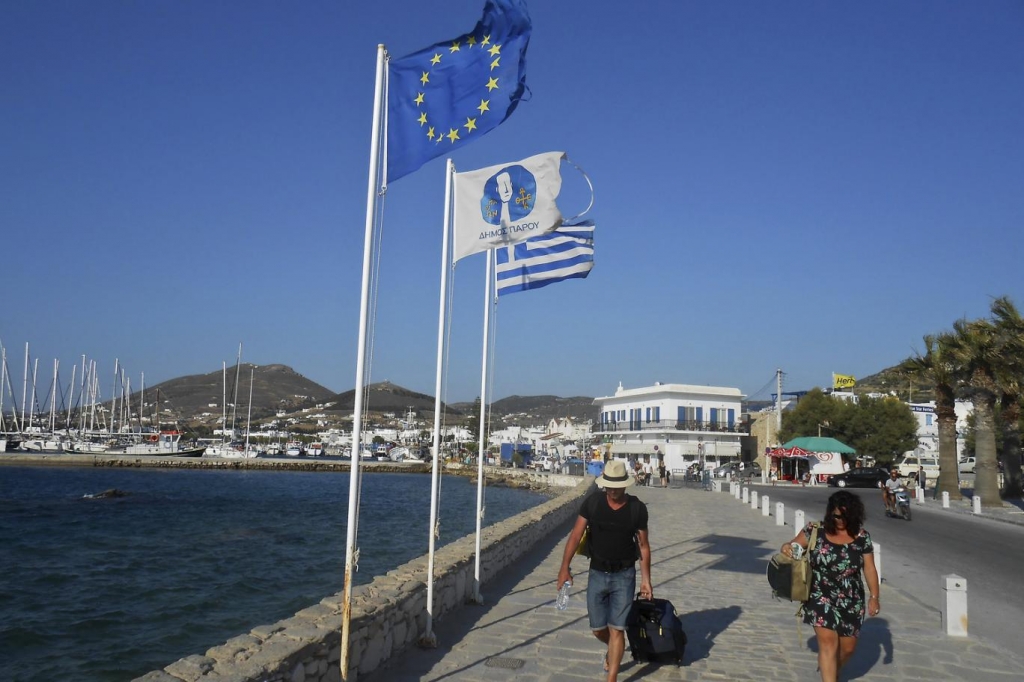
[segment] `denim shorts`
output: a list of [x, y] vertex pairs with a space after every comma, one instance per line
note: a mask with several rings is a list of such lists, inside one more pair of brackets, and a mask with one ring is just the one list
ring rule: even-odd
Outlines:
[[587, 603], [590, 628], [595, 631], [610, 628], [624, 631], [626, 627], [626, 620], [635, 595], [636, 579], [635, 565], [621, 571], [611, 573], [590, 569], [588, 574]]

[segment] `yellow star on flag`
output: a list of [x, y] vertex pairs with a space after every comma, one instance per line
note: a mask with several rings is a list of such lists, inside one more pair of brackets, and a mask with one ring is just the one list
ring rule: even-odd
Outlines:
[[454, 53], [459, 51], [460, 49], [460, 45], [458, 41], [454, 42], [453, 42], [450, 48], [450, 53]]
[[484, 100], [482, 99], [479, 106], [478, 105], [478, 110], [481, 114], [489, 110], [489, 100]]
[[467, 40], [468, 46], [472, 47], [476, 45], [476, 37], [474, 36], [470, 36]]
[[498, 78], [490, 78], [486, 86], [490, 92], [491, 91], [498, 88]]
[[461, 138], [460, 137], [457, 129], [451, 128], [447, 136], [452, 143]]
[[489, 44], [490, 44], [490, 35], [486, 35], [481, 43], [481, 47], [485, 46]]
[[464, 126], [468, 131], [472, 131], [476, 129], [476, 119], [467, 117], [467, 121]]
[[432, 140], [434, 139], [435, 131], [434, 126], [433, 128], [432, 126], [428, 128], [427, 137]]
[[490, 64], [490, 70], [494, 70], [495, 68], [499, 67], [500, 57], [499, 58], [495, 58]]
[[420, 79], [421, 83], [421, 84], [426, 85], [429, 81], [429, 73], [424, 71]]
[[421, 112], [421, 116], [417, 119], [421, 126], [422, 127], [427, 121], [427, 117], [425, 112]]
[[433, 57], [431, 59], [431, 64], [436, 65], [440, 62], [442, 57], [440, 53], [435, 53]]
[[495, 56], [499, 54], [500, 54], [501, 46], [499, 45], [494, 45], [488, 51], [491, 56]]
[[417, 93], [417, 96], [414, 98], [414, 102], [418, 105], [422, 105], [424, 101], [424, 93]]

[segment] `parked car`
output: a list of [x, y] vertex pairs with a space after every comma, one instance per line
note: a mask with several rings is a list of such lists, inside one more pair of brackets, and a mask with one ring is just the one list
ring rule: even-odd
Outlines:
[[539, 471], [552, 472], [555, 464], [553, 458], [547, 455], [543, 455], [532, 461], [531, 466], [534, 470]]
[[744, 462], [742, 468], [737, 473], [738, 476], [742, 478], [749, 478], [760, 477], [762, 473], [760, 465], [756, 462]]
[[736, 461], [731, 461], [722, 464], [714, 469], [712, 472], [713, 477], [718, 478], [726, 478], [738, 468], [740, 462]]
[[915, 454], [906, 454], [901, 458], [897, 464], [897, 469], [901, 477], [906, 478], [916, 478], [919, 468], [923, 466], [928, 479], [934, 479], [938, 477], [939, 473], [939, 465], [937, 457], [924, 455], [920, 456]]
[[859, 468], [855, 468], [841, 474], [837, 474], [829, 477], [828, 482], [829, 486], [844, 488], [849, 487], [874, 488], [878, 487], [889, 479], [889, 471], [882, 467], [863, 467]]
[[726, 478], [730, 476], [735, 476], [739, 478], [747, 478], [761, 475], [761, 470], [760, 465], [756, 462], [748, 462], [732, 461], [721, 465], [714, 470], [713, 475], [718, 478]]
[[967, 457], [960, 460], [958, 464], [958, 469], [959, 473], [969, 473], [974, 474], [976, 467], [976, 457]]

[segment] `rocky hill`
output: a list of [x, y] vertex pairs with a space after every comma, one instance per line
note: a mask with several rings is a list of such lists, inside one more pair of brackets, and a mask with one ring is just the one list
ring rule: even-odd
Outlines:
[[[233, 403], [246, 410], [249, 403], [250, 383], [252, 383], [252, 402], [254, 419], [282, 410], [289, 412], [327, 401], [334, 395], [332, 391], [316, 383], [282, 364], [256, 366], [246, 363], [239, 366], [237, 386], [238, 398], [233, 400], [236, 382], [234, 366], [227, 370], [227, 403], [229, 412]], [[183, 376], [146, 388], [145, 399], [151, 410], [159, 399], [161, 411], [170, 409], [178, 417], [188, 418], [207, 412], [220, 415], [224, 399], [224, 376], [221, 369], [207, 374]], [[138, 400], [137, 393], [133, 400]]]
[[[539, 426], [547, 424], [551, 419], [569, 417], [579, 421], [583, 421], [596, 419], [596, 408], [592, 397], [579, 396], [566, 398], [551, 395], [529, 396], [514, 395], [495, 401], [492, 405], [492, 414], [495, 419], [501, 420], [507, 424], [516, 424], [522, 426]], [[467, 414], [472, 414], [479, 409], [474, 403], [454, 403], [451, 407]]]
[[[281, 364], [256, 366], [246, 363], [238, 369], [238, 410], [248, 410], [250, 375], [254, 367], [252, 400], [254, 420], [271, 417], [280, 410], [291, 413], [320, 404], [332, 403], [325, 410], [338, 418], [354, 410], [354, 390], [336, 393]], [[160, 410], [170, 409], [178, 418], [193, 419], [204, 413], [220, 416], [223, 391], [223, 377], [221, 369], [207, 374], [179, 377], [146, 389], [146, 401], [151, 411], [159, 391]], [[597, 420], [597, 409], [591, 396], [563, 397], [548, 395], [526, 396], [514, 395], [493, 402], [492, 417], [507, 425], [542, 426], [552, 419], [568, 417], [578, 421]], [[389, 413], [403, 417], [411, 407], [419, 419], [428, 418], [434, 411], [434, 398], [386, 381], [370, 385], [364, 408], [367, 413]], [[893, 366], [874, 374], [858, 379], [855, 392], [861, 394], [874, 392], [887, 394], [894, 393], [901, 399], [923, 402], [933, 399], [934, 387], [915, 379], [913, 384]], [[458, 402], [444, 406], [449, 419], [465, 419], [475, 415], [479, 408], [475, 402]], [[235, 386], [235, 367], [227, 370], [227, 404], [230, 412]], [[743, 405], [745, 410], [756, 409], [768, 401]], [[138, 394], [132, 401], [138, 405]]]
[[913, 379], [903, 374], [895, 366], [884, 369], [877, 373], [857, 380], [855, 392], [859, 394], [868, 393], [894, 394], [901, 400], [918, 403], [934, 400], [934, 384], [917, 378]]
[[[364, 402], [364, 412], [388, 412], [400, 416], [406, 414], [411, 407], [419, 418], [434, 414], [435, 402], [434, 397], [407, 389], [387, 381], [369, 385]], [[350, 412], [354, 410], [355, 390], [350, 390], [330, 397], [329, 401], [335, 403], [330, 409], [334, 411]], [[450, 416], [463, 416], [463, 412], [453, 405], [448, 406], [442, 405]]]

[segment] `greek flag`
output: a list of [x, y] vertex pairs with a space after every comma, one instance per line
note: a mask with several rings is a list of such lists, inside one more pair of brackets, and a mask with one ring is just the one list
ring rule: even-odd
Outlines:
[[534, 237], [515, 245], [496, 249], [497, 264], [496, 271], [498, 296], [525, 290], [539, 288], [549, 284], [573, 278], [586, 278], [593, 266], [594, 260], [593, 238], [595, 226], [592, 221], [581, 221], [577, 224], [564, 224], [552, 232]]

